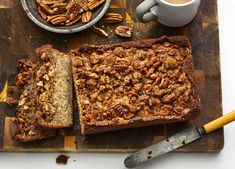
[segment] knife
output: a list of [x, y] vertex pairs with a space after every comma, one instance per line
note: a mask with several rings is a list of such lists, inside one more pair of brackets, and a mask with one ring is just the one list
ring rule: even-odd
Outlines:
[[184, 146], [190, 143], [199, 139], [205, 135], [212, 132], [213, 131], [218, 129], [231, 122], [235, 121], [235, 110], [231, 112], [200, 127], [193, 126], [177, 133], [172, 136], [165, 139], [159, 142], [139, 151], [131, 155], [125, 159], [124, 163], [127, 168], [133, 168], [141, 164], [158, 157], [163, 155], [176, 149]]

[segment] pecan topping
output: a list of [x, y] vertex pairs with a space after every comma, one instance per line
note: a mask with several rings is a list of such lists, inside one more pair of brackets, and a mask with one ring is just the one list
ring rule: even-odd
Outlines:
[[116, 26], [115, 33], [115, 34], [119, 36], [124, 37], [130, 38], [132, 35], [132, 28], [131, 28], [127, 26], [118, 26], [117, 28]]
[[123, 18], [121, 14], [115, 13], [107, 13], [104, 18], [104, 22], [109, 23], [118, 23], [122, 22]]
[[109, 36], [107, 32], [106, 32], [102, 29], [97, 27], [94, 25], [91, 30], [96, 33], [102, 36], [107, 37]]
[[186, 114], [191, 111], [193, 97], [193, 86], [187, 73], [184, 71], [182, 62], [185, 57], [181, 55], [180, 49], [177, 49], [173, 43], [166, 42], [143, 48], [120, 45], [110, 48], [101, 46], [84, 48], [89, 50], [74, 54], [73, 63], [75, 84], [79, 94], [79, 100], [83, 109], [82, 122], [86, 124], [97, 124], [97, 122], [104, 122], [108, 124], [119, 124], [128, 123], [137, 118], [143, 119], [155, 116], [167, 116], [172, 115], [179, 117]]

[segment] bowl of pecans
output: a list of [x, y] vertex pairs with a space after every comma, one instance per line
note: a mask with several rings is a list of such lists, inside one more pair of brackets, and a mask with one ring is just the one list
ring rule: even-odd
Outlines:
[[79, 32], [88, 28], [92, 26], [101, 19], [107, 10], [111, 1], [112, 0], [21, 0], [21, 3], [25, 12], [32, 21], [40, 27], [44, 29], [55, 33], [59, 33], [66, 34]]

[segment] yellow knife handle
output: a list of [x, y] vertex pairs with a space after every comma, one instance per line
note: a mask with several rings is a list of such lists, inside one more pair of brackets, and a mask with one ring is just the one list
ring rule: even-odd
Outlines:
[[207, 134], [222, 127], [227, 124], [231, 122], [235, 121], [235, 110], [227, 114], [208, 123], [203, 126], [204, 129], [206, 133]]

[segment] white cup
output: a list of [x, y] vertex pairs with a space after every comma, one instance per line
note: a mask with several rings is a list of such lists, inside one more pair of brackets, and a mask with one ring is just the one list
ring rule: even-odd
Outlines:
[[164, 0], [145, 0], [137, 7], [136, 11], [136, 15], [139, 20], [144, 23], [156, 20], [162, 24], [163, 24], [170, 27], [180, 27], [185, 25], [192, 21], [195, 16], [196, 16], [201, 0], [192, 0], [186, 3], [178, 4], [171, 3], [167, 2]]

